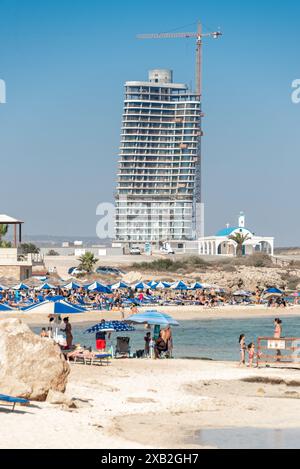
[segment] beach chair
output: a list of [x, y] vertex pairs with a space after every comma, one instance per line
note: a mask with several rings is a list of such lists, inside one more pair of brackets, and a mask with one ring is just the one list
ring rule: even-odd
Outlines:
[[103, 365], [103, 363], [107, 365], [108, 366], [112, 357], [112, 355], [107, 353], [100, 354], [95, 352], [91, 358], [91, 365]]
[[29, 401], [25, 399], [12, 397], [10, 396], [0, 394], [0, 403], [7, 403], [12, 405], [12, 407], [11, 411], [12, 413], [15, 409], [15, 407], [17, 404], [24, 405], [28, 405], [29, 403]]
[[118, 337], [117, 339], [117, 343], [115, 351], [115, 357], [117, 357], [119, 355], [123, 356], [121, 357], [128, 356], [129, 359], [130, 357], [130, 338], [128, 337]]

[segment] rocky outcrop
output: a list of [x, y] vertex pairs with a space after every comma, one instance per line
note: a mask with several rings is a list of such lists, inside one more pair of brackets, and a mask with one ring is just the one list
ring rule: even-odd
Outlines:
[[64, 393], [70, 369], [68, 364], [61, 353], [59, 347], [50, 340], [41, 338], [33, 333], [28, 326], [17, 319], [6, 319], [0, 321], [0, 393], [21, 397], [36, 401], [45, 401], [50, 390]]

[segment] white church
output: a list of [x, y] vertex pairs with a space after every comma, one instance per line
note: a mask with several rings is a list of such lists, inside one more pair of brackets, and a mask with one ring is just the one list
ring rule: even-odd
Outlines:
[[230, 237], [240, 232], [243, 235], [248, 235], [248, 239], [244, 242], [243, 251], [243, 255], [250, 255], [256, 252], [262, 252], [274, 256], [274, 237], [270, 237], [258, 236], [246, 228], [245, 217], [244, 213], [241, 211], [238, 222], [238, 226], [232, 227], [229, 225], [222, 229], [214, 236], [200, 238], [198, 242], [198, 249], [199, 255], [218, 256], [236, 256], [237, 244]]

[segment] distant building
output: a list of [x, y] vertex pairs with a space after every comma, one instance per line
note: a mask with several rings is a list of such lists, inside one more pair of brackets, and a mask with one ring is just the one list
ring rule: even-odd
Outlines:
[[155, 243], [197, 239], [202, 231], [201, 190], [201, 170], [200, 143], [202, 134], [201, 127], [201, 105], [198, 95], [190, 91], [187, 85], [173, 83], [173, 75], [171, 70], [151, 70], [149, 74], [149, 81], [135, 81], [125, 83], [125, 96], [116, 200], [116, 242], [134, 244]]
[[236, 244], [230, 237], [236, 233], [240, 233], [244, 235], [248, 235], [248, 239], [245, 241], [243, 250], [244, 255], [250, 255], [256, 252], [263, 252], [274, 256], [274, 237], [270, 237], [258, 236], [248, 229], [246, 228], [245, 217], [244, 213], [241, 211], [238, 222], [238, 226], [231, 227], [227, 224], [226, 228], [222, 229], [214, 236], [200, 238], [198, 242], [198, 251], [200, 255], [217, 256], [236, 256]]
[[0, 277], [3, 278], [13, 279], [17, 281], [24, 281], [32, 276], [33, 266], [38, 265], [42, 265], [43, 263], [40, 257], [36, 255], [23, 255], [18, 248], [22, 241], [22, 228], [23, 222], [6, 215], [0, 215], [0, 225], [6, 225], [13, 228], [13, 247], [0, 247]]

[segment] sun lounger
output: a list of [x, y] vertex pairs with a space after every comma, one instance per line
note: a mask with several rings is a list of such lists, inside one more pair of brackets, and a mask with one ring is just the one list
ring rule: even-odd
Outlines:
[[29, 401], [25, 399], [12, 397], [10, 396], [0, 394], [0, 403], [3, 402], [13, 405], [12, 406], [11, 412], [13, 412], [15, 409], [16, 404], [26, 405], [29, 404]]
[[88, 350], [77, 350], [79, 351], [74, 351], [69, 354], [68, 355], [68, 361], [71, 357], [74, 361], [74, 363], [82, 363], [86, 365], [94, 365], [98, 364], [102, 365], [104, 362], [107, 366], [110, 362], [111, 357], [112, 359], [112, 355], [107, 353], [101, 353], [91, 352]]

